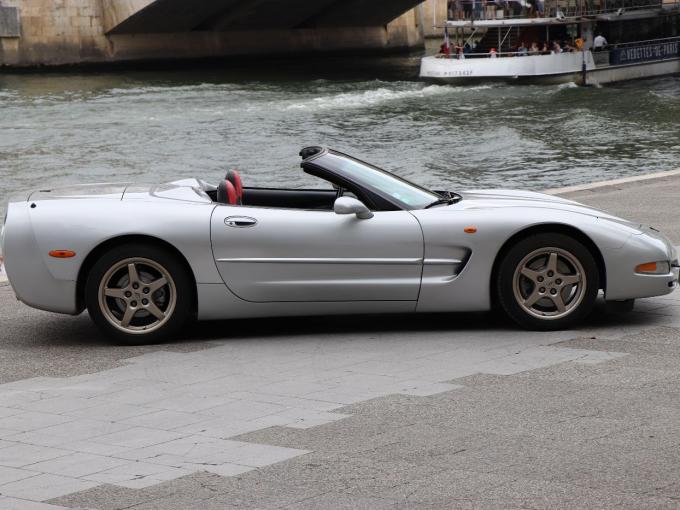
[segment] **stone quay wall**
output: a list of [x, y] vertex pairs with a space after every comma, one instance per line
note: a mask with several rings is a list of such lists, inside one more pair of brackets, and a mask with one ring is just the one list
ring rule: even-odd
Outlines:
[[110, 0], [0, 0], [0, 66], [21, 67], [116, 62], [122, 61], [288, 54], [317, 52], [394, 50], [421, 47], [423, 43], [423, 8], [419, 6], [407, 12], [387, 25], [379, 27], [360, 27], [315, 29], [219, 31], [190, 31], [174, 33], [143, 33], [107, 35], [106, 28], [118, 14], [111, 10]]

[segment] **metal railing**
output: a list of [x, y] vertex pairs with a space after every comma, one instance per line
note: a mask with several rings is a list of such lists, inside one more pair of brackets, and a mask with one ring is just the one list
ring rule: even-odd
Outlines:
[[453, 21], [474, 21], [522, 18], [568, 18], [622, 13], [649, 9], [680, 9], [680, 0], [536, 0], [448, 0], [448, 20]]
[[574, 53], [578, 53], [578, 51], [564, 51], [560, 53], [556, 53], [552, 51], [546, 51], [540, 50], [537, 52], [520, 52], [514, 51], [484, 52], [480, 53], [474, 52], [463, 53], [461, 58], [460, 53], [452, 53], [448, 55], [441, 53], [434, 55], [436, 58], [458, 60], [463, 60], [471, 58], [496, 58], [517, 57], [540, 56], [556, 55]]
[[[556, 55], [567, 53], [577, 53], [580, 51], [574, 47], [567, 48], [558, 53], [552, 50], [535, 50], [527, 49], [527, 51], [507, 51], [487, 52], [456, 52], [458, 47], [454, 46], [451, 53], [447, 54], [441, 53], [435, 55], [436, 58], [450, 59], [485, 58], [517, 57], [549, 55]], [[604, 54], [631, 48], [644, 48], [655, 47], [661, 45], [677, 43], [676, 47], [671, 47], [677, 56], [680, 57], [680, 36], [661, 38], [610, 44], [601, 51], [594, 51], [595, 55], [600, 57], [601, 63], [608, 63], [608, 57], [604, 59]], [[671, 54], [665, 53], [663, 56], [667, 57]]]

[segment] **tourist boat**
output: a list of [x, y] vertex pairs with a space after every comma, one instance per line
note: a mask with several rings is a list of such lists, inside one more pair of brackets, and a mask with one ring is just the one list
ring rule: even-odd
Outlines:
[[[422, 79], [441, 82], [460, 82], [497, 80], [523, 82], [557, 83], [574, 82], [581, 85], [595, 85], [627, 80], [680, 73], [680, 0], [495, 0], [457, 0], [451, 3], [459, 6], [469, 2], [465, 9], [448, 13], [451, 18], [444, 27], [445, 39], [440, 54], [424, 57], [421, 62], [420, 75]], [[547, 50], [530, 53], [526, 50], [533, 43], [549, 45]], [[573, 51], [563, 51], [553, 46], [554, 42], [573, 47]], [[607, 45], [595, 44], [598, 34], [605, 38]]]

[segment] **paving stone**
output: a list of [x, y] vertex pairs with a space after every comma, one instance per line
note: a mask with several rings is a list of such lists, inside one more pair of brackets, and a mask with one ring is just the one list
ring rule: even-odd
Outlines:
[[26, 470], [0, 466], [0, 493], [2, 493], [1, 488], [2, 485], [8, 483], [16, 481], [36, 475], [35, 471]]
[[15, 430], [18, 432], [25, 432], [45, 428], [57, 424], [73, 421], [74, 419], [69, 417], [53, 414], [38, 412], [24, 412], [0, 419], [0, 429], [6, 429]]
[[134, 488], [140, 488], [158, 484], [163, 481], [180, 477], [192, 473], [188, 470], [141, 462], [127, 462], [115, 467], [82, 477], [85, 480], [90, 480], [94, 482], [113, 484], [123, 487]]
[[159, 410], [117, 422], [121, 425], [125, 425], [136, 426], [164, 430], [168, 431], [196, 423], [201, 421], [205, 421], [205, 416], [193, 413], [181, 412], [166, 410]]
[[66, 450], [20, 443], [6, 448], [2, 449], [0, 455], [0, 465], [8, 467], [21, 467], [38, 462], [64, 456], [72, 453]]
[[98, 484], [84, 480], [48, 474], [38, 474], [35, 476], [6, 484], [0, 487], [2, 495], [22, 499], [29, 499], [33, 501], [44, 501], [68, 494], [85, 490]]
[[126, 464], [126, 460], [105, 456], [82, 453], [76, 453], [45, 461], [40, 462], [26, 466], [26, 469], [39, 472], [60, 475], [75, 478], [80, 478]]
[[140, 427], [133, 428], [105, 435], [98, 436], [93, 440], [99, 443], [108, 444], [129, 448], [140, 448], [166, 442], [184, 437], [184, 434], [156, 429]]
[[67, 510], [67, 508], [65, 507], [21, 499], [0, 496], [0, 507], [4, 510]]

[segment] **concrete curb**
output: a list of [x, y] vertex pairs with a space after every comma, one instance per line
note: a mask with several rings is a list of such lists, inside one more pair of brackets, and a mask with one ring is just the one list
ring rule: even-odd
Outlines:
[[553, 195], [564, 194], [581, 191], [587, 191], [605, 187], [621, 185], [636, 182], [651, 180], [680, 175], [680, 167], [679, 169], [642, 175], [597, 182], [589, 184], [549, 189], [542, 192]]

